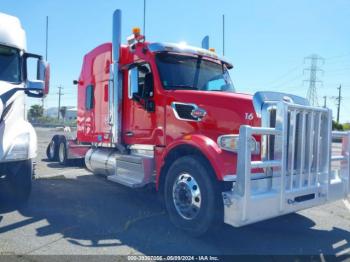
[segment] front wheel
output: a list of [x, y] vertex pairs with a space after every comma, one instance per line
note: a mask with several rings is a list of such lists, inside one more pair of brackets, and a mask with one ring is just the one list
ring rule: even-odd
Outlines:
[[171, 220], [179, 228], [194, 236], [199, 236], [204, 234], [220, 225], [223, 220], [223, 206], [220, 188], [210, 167], [202, 158], [194, 155], [182, 157], [175, 161], [170, 167], [165, 180], [165, 204]]
[[28, 160], [11, 163], [8, 171], [9, 173], [7, 177], [9, 188], [8, 196], [10, 201], [18, 204], [22, 204], [26, 202], [29, 198], [32, 186], [33, 170], [33, 164], [31, 159]]

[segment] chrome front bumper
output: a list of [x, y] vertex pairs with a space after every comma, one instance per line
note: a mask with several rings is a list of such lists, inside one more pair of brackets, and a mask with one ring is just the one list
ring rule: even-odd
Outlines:
[[[350, 192], [350, 132], [332, 132], [332, 113], [329, 109], [299, 105], [279, 101], [274, 107], [276, 111], [275, 123], [273, 127], [262, 127], [240, 126], [237, 177], [232, 190], [223, 193], [224, 209], [224, 222], [237, 227], [323, 204], [346, 197]], [[249, 146], [250, 136], [262, 136], [263, 156], [262, 161], [252, 161]], [[332, 154], [332, 138], [341, 139], [341, 154]], [[252, 174], [251, 169], [264, 169], [265, 177], [261, 179], [252, 180]]]

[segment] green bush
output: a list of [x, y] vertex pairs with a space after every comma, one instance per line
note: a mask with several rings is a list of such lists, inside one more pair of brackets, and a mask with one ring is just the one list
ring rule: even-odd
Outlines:
[[332, 129], [334, 130], [343, 131], [344, 129], [343, 125], [339, 123], [337, 123], [337, 122], [333, 120], [332, 123]]
[[34, 118], [29, 118], [29, 120], [32, 124], [37, 125], [44, 125], [63, 126], [68, 126], [75, 127], [76, 125], [76, 120], [69, 120], [65, 121], [62, 119], [59, 120], [56, 118], [45, 116], [40, 116], [42, 117]]

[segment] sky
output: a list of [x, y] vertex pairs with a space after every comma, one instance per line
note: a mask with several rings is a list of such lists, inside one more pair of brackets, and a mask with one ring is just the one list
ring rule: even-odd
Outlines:
[[[265, 90], [286, 92], [306, 97], [307, 93], [309, 73], [303, 69], [310, 67], [310, 61], [303, 59], [315, 53], [324, 59], [324, 63], [319, 62], [320, 71], [317, 79], [323, 82], [317, 88], [319, 104], [323, 105], [325, 95], [327, 99], [327, 106], [333, 110], [333, 115], [336, 115], [336, 97], [338, 93], [337, 87], [341, 84], [343, 97], [340, 115], [341, 122], [350, 122], [350, 0], [293, 0], [288, 1], [270, 0], [218, 0], [214, 1], [204, 0], [146, 0], [146, 39], [151, 42], [180, 42], [184, 41], [190, 45], [200, 46], [203, 36], [210, 35], [210, 47], [215, 48], [218, 54], [222, 54], [222, 15], [225, 15], [225, 57], [234, 64], [234, 69], [229, 72], [238, 92], [252, 93]], [[71, 81], [79, 78], [83, 55], [100, 44], [111, 41], [112, 31], [112, 15], [115, 9], [122, 9], [122, 37], [124, 44], [134, 26], [143, 27], [143, 0], [62, 0], [58, 1], [50, 0], [0, 0], [0, 11], [19, 17], [27, 34], [27, 46], [29, 52], [45, 55], [45, 30], [46, 16], [49, 16], [49, 36], [48, 59], [51, 65], [51, 90], [45, 101], [45, 108], [58, 106], [58, 86], [63, 86], [62, 106], [76, 106], [76, 88]], [[29, 105], [40, 101], [30, 99]]]

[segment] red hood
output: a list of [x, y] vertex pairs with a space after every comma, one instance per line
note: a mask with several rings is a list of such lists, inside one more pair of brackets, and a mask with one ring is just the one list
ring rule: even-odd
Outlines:
[[180, 132], [183, 134], [194, 133], [202, 133], [216, 141], [217, 137], [224, 134], [238, 134], [240, 126], [243, 125], [260, 126], [260, 118], [258, 118], [255, 112], [252, 101], [252, 95], [237, 93], [205, 91], [179, 90], [169, 92], [169, 100], [168, 106], [172, 102], [192, 103], [207, 111], [207, 113], [201, 122], [189, 122], [178, 120], [178, 124], [182, 123]]

